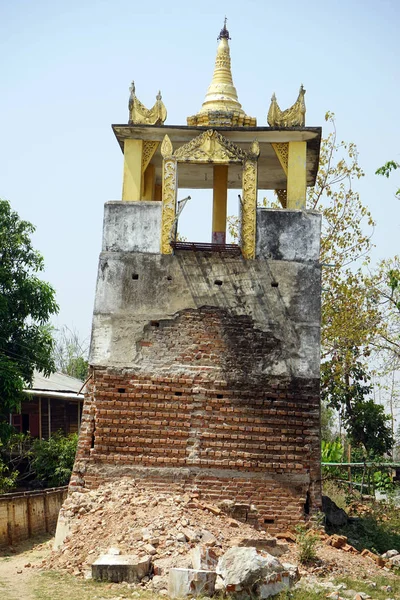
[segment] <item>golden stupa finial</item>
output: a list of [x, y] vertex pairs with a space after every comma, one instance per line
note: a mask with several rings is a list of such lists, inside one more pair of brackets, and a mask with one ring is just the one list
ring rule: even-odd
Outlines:
[[283, 111], [280, 108], [277, 102], [275, 93], [273, 93], [267, 118], [268, 124], [272, 127], [305, 127], [305, 116], [306, 110], [304, 96], [306, 91], [301, 84], [298, 97], [295, 103], [289, 108]]
[[256, 119], [245, 114], [239, 101], [236, 89], [233, 83], [229, 44], [230, 37], [226, 25], [227, 19], [225, 16], [224, 25], [218, 37], [218, 44], [214, 70], [212, 81], [208, 89], [200, 111], [195, 115], [187, 118], [187, 124], [197, 126], [220, 126], [224, 127], [247, 126], [256, 126]]

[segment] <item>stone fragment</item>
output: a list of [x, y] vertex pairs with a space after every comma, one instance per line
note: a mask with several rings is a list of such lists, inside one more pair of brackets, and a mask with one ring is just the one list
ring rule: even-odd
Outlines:
[[211, 571], [203, 570], [171, 568], [169, 572], [168, 591], [170, 598], [177, 598], [206, 596], [213, 596], [215, 589], [216, 573]]
[[392, 556], [389, 560], [389, 563], [390, 565], [395, 567], [400, 568], [400, 554]]
[[182, 543], [187, 542], [187, 540], [186, 535], [182, 532], [177, 534], [176, 539], [177, 541]]
[[151, 561], [149, 556], [141, 558], [129, 555], [103, 555], [92, 564], [92, 575], [93, 579], [118, 583], [124, 581], [130, 583], [139, 583], [143, 578], [149, 574]]
[[361, 556], [369, 558], [375, 562], [379, 567], [383, 567], [385, 564], [385, 560], [380, 556], [375, 554], [369, 550], [365, 549], [361, 552]]
[[120, 550], [118, 548], [114, 547], [110, 547], [107, 552], [108, 555], [112, 555], [116, 556], [121, 554]]
[[193, 569], [198, 570], [215, 570], [218, 562], [218, 557], [214, 550], [203, 545], [198, 545], [190, 550], [190, 555], [191, 563]]
[[322, 510], [325, 515], [326, 521], [333, 526], [340, 527], [348, 523], [348, 516], [346, 512], [342, 509], [337, 506], [328, 496], [322, 495]]
[[201, 533], [201, 542], [207, 546], [211, 547], [215, 545], [217, 541], [216, 537], [213, 534], [207, 530], [202, 530]]
[[276, 594], [285, 589], [289, 588], [291, 583], [289, 573], [276, 558], [267, 553], [259, 554], [254, 547], [232, 547], [219, 559], [217, 567], [217, 573], [221, 576], [226, 593], [236, 594], [242, 592], [251, 596], [266, 598]]
[[213, 505], [205, 504], [203, 505], [204, 509], [208, 510], [208, 511], [217, 516], [221, 514], [221, 509]]
[[157, 552], [156, 548], [151, 544], [148, 543], [143, 546], [143, 549], [146, 553], [147, 554], [151, 556], [155, 555]]
[[288, 531], [285, 532], [277, 533], [276, 536], [277, 539], [283, 539], [290, 542], [296, 542], [296, 536], [292, 532]]
[[334, 547], [338, 549], [342, 548], [343, 547], [347, 544], [347, 537], [335, 534], [334, 534], [327, 539], [325, 543]]
[[389, 550], [383, 554], [382, 553], [382, 558], [386, 559], [390, 559], [395, 556], [399, 555], [399, 553], [397, 550], [393, 549], [391, 550]]
[[295, 583], [300, 580], [300, 575], [299, 570], [297, 566], [291, 563], [282, 563], [283, 568], [288, 572], [289, 576], [290, 579], [292, 583]]
[[182, 533], [185, 535], [187, 540], [191, 542], [198, 542], [199, 540], [199, 535], [193, 530], [187, 527], [186, 527], [182, 529]]

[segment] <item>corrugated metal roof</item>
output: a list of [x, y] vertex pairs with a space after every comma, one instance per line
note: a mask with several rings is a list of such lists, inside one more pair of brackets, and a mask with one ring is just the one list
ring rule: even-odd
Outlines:
[[48, 377], [46, 377], [42, 374], [36, 371], [35, 370], [32, 386], [32, 390], [54, 391], [59, 392], [73, 392], [78, 393], [81, 389], [83, 385], [82, 381], [78, 379], [59, 372], [54, 373]]

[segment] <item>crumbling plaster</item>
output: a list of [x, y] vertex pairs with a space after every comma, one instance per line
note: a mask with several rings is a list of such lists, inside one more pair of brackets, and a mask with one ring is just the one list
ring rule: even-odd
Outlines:
[[249, 315], [254, 321], [254, 326], [264, 332], [269, 332], [282, 342], [282, 358], [269, 366], [265, 374], [294, 377], [319, 378], [320, 314], [320, 266], [318, 261], [321, 220], [319, 213], [257, 209], [257, 259], [251, 261], [227, 254], [179, 251], [172, 255], [161, 255], [155, 248], [159, 239], [159, 203], [142, 202], [122, 203], [106, 203], [103, 240], [103, 251], [100, 256], [91, 342], [90, 365], [138, 368], [136, 348], [149, 322], [176, 318], [182, 311], [204, 307], [218, 307], [233, 315]]

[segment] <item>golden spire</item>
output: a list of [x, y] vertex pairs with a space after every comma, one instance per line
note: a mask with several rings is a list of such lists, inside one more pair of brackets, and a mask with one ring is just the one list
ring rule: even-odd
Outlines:
[[256, 124], [256, 119], [246, 115], [239, 101], [236, 89], [233, 83], [229, 44], [229, 32], [226, 27], [226, 16], [225, 18], [224, 25], [218, 37], [219, 42], [216, 55], [215, 66], [212, 81], [208, 89], [200, 111], [195, 115], [187, 118], [187, 125], [204, 126], [255, 126]]

